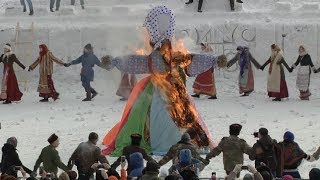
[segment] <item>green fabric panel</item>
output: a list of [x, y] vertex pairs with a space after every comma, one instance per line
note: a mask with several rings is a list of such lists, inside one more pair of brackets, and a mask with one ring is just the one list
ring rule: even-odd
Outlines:
[[151, 154], [151, 147], [150, 143], [146, 142], [144, 135], [145, 129], [145, 125], [148, 114], [148, 112], [150, 108], [152, 100], [153, 86], [151, 82], [149, 82], [134, 104], [128, 116], [128, 120], [119, 133], [116, 139], [115, 149], [112, 153], [111, 156], [117, 156], [117, 157], [122, 155], [122, 149], [126, 146], [131, 144], [131, 140], [130, 135], [136, 133], [138, 133], [142, 135], [141, 145], [140, 146], [144, 149], [145, 149], [147, 153]]

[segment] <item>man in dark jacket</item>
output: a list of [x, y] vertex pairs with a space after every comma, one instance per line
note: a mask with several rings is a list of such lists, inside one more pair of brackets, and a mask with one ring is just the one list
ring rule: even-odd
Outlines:
[[238, 135], [239, 135], [242, 128], [243, 127], [239, 124], [231, 124], [229, 128], [229, 132], [230, 136], [228, 137], [223, 137], [222, 139], [216, 148], [215, 148], [207, 155], [206, 159], [209, 160], [214, 157], [218, 156], [222, 151], [223, 153], [223, 157], [224, 171], [225, 169], [227, 175], [229, 175], [237, 164], [243, 164], [244, 159], [243, 155], [245, 154], [250, 155], [252, 150], [245, 140], [239, 138]]
[[92, 44], [88, 44], [84, 47], [83, 54], [78, 59], [74, 60], [69, 63], [65, 64], [66, 67], [69, 67], [71, 65], [75, 65], [80, 63], [82, 64], [81, 75], [82, 86], [83, 86], [86, 92], [86, 98], [82, 100], [84, 101], [91, 101], [98, 93], [91, 87], [90, 82], [94, 80], [94, 71], [93, 69], [94, 65], [101, 66], [101, 63], [99, 59], [95, 56], [93, 52], [93, 47], [90, 45]]
[[283, 172], [282, 176], [286, 175], [290, 175], [294, 178], [301, 178], [300, 174], [298, 170], [298, 165], [299, 167], [303, 159], [305, 159], [310, 162], [314, 161], [315, 159], [311, 154], [311, 156], [306, 154], [299, 146], [294, 140], [294, 135], [292, 132], [288, 131], [284, 133], [284, 138], [283, 136], [284, 141], [279, 143], [279, 145], [282, 151], [282, 156], [280, 160], [283, 160], [284, 164], [283, 165]]
[[94, 172], [94, 168], [91, 168], [94, 163], [100, 162], [101, 164], [105, 164], [107, 167], [109, 163], [104, 155], [101, 154], [101, 149], [98, 147], [96, 145], [98, 141], [98, 134], [92, 131], [89, 135], [88, 140], [87, 142], [83, 142], [79, 144], [79, 145], [73, 153], [70, 158], [68, 164], [68, 169], [72, 169], [73, 165], [76, 165], [79, 175], [79, 180], [89, 180], [91, 176], [92, 176]]
[[[130, 163], [130, 154], [137, 152], [140, 152], [145, 160], [148, 161], [155, 161], [154, 159], [145, 152], [145, 150], [140, 147], [140, 144], [142, 136], [139, 134], [132, 134], [131, 137], [131, 145], [129, 145], [123, 148], [122, 155], [125, 156], [128, 162], [129, 165]], [[121, 163], [121, 157], [119, 157], [111, 166], [111, 168], [116, 169]], [[128, 174], [130, 174], [131, 170], [128, 166], [127, 173]]]
[[17, 152], [16, 151], [17, 143], [17, 139], [14, 137], [10, 137], [7, 141], [2, 148], [2, 152], [1, 167], [1, 172], [5, 173], [5, 172], [9, 175], [16, 177], [17, 177], [17, 170], [13, 171], [9, 170], [16, 166], [20, 166], [29, 174], [33, 173], [32, 172], [31, 170], [24, 166], [19, 158], [19, 156]]
[[170, 147], [170, 148], [166, 155], [158, 162], [159, 166], [163, 166], [164, 165], [171, 160], [174, 160], [178, 158], [179, 154], [182, 149], [188, 149], [191, 151], [192, 155], [192, 157], [199, 160], [205, 164], [207, 165], [209, 161], [206, 160], [201, 157], [197, 151], [195, 146], [191, 143], [191, 139], [189, 134], [188, 133], [184, 133], [182, 136], [180, 141], [176, 144]]
[[260, 128], [258, 133], [258, 137], [259, 139], [254, 145], [252, 149], [252, 154], [249, 156], [250, 160], [255, 160], [255, 166], [258, 167], [264, 164], [271, 169], [272, 172], [274, 176], [281, 176], [282, 173], [280, 169], [281, 165], [277, 160], [277, 157], [279, 157], [281, 153], [278, 148], [276, 140], [272, 139], [268, 134], [268, 130], [265, 128]]
[[43, 170], [47, 172], [48, 173], [53, 173], [54, 176], [57, 177], [58, 167], [63, 170], [66, 171], [68, 171], [69, 170], [67, 166], [61, 161], [58, 151], [56, 149], [59, 145], [59, 140], [57, 135], [53, 134], [48, 138], [49, 145], [43, 148], [39, 157], [36, 162], [35, 166], [34, 167], [33, 174], [36, 174], [36, 172], [38, 169], [41, 163], [43, 163]]

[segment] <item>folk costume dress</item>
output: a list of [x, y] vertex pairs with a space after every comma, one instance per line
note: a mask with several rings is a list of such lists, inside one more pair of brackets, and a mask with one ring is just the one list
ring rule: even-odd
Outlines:
[[134, 88], [129, 98], [120, 122], [117, 123], [107, 134], [104, 139], [104, 144], [107, 148], [103, 150], [103, 154], [110, 154], [116, 156], [121, 156], [123, 148], [131, 143], [130, 135], [137, 133], [142, 134], [141, 147], [150, 153], [161, 155], [165, 154], [171, 146], [180, 140], [182, 133], [191, 128], [195, 129], [197, 133], [195, 139], [198, 147], [202, 148], [212, 146], [212, 139], [207, 127], [203, 121], [187, 93], [183, 79], [184, 77], [179, 70], [180, 65], [186, 63], [187, 65], [182, 67], [189, 75], [194, 76], [207, 71], [217, 63], [217, 56], [198, 54], [176, 55], [180, 53], [172, 52], [172, 47], [171, 40], [174, 34], [175, 21], [174, 16], [170, 9], [164, 6], [159, 6], [152, 9], [147, 16], [144, 25], [147, 29], [154, 49], [150, 55], [131, 55], [113, 58], [109, 56], [105, 56], [102, 60], [102, 65], [105, 69], [110, 70], [115, 67], [122, 72], [133, 74], [149, 74], [151, 75], [141, 80]]
[[258, 69], [262, 67], [261, 66], [253, 56], [252, 56], [247, 47], [244, 47], [238, 46], [237, 49], [239, 51], [235, 56], [235, 57], [228, 62], [227, 67], [230, 67], [237, 62], [240, 66], [239, 81], [239, 93], [244, 95], [242, 96], [247, 96], [252, 92], [254, 91], [254, 77], [253, 73], [252, 64]]
[[14, 63], [18, 64], [22, 69], [25, 69], [25, 66], [17, 59], [16, 55], [12, 53], [11, 48], [9, 45], [5, 45], [8, 50], [10, 47], [10, 51], [5, 53], [1, 55], [0, 59], [0, 63], [2, 62], [4, 65], [2, 82], [1, 87], [0, 101], [5, 101], [5, 103], [9, 103], [12, 101], [20, 101], [23, 94], [19, 89], [19, 88], [17, 80], [13, 66]]
[[133, 89], [137, 82], [137, 78], [136, 78], [135, 74], [121, 73], [121, 81], [117, 91], [116, 94], [117, 95], [123, 98], [120, 100], [127, 100], [129, 97]]
[[29, 67], [31, 71], [32, 70], [36, 68], [39, 64], [39, 72], [40, 74], [38, 87], [37, 91], [39, 92], [39, 97], [43, 97], [46, 101], [49, 98], [53, 98], [54, 100], [58, 99], [59, 95], [59, 94], [55, 89], [54, 84], [52, 79], [53, 71], [53, 63], [56, 63], [62, 66], [64, 65], [64, 62], [55, 57], [48, 49], [46, 45], [43, 44], [38, 47], [41, 49], [38, 59]]

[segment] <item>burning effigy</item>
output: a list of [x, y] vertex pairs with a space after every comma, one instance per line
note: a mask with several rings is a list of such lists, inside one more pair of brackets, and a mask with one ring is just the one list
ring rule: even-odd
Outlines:
[[217, 56], [206, 54], [189, 54], [182, 43], [173, 40], [175, 29], [175, 19], [171, 10], [164, 6], [159, 6], [152, 9], [148, 14], [144, 23], [150, 37], [150, 44], [153, 49], [150, 55], [142, 55], [137, 54], [117, 57], [105, 56], [102, 59], [102, 63], [105, 69], [110, 70], [116, 67], [122, 72], [132, 74], [149, 74], [151, 75], [141, 80], [134, 88], [128, 100], [121, 119], [106, 135], [103, 142], [106, 147], [102, 152], [107, 155], [121, 156], [123, 148], [131, 143], [130, 135], [137, 133], [142, 134], [141, 147], [148, 152], [155, 155], [162, 155], [166, 153], [172, 145], [178, 142], [185, 131], [192, 132], [192, 136], [195, 144], [200, 149], [214, 146], [213, 145], [211, 134], [199, 114], [186, 91], [186, 84], [185, 86], [186, 75], [193, 76], [202, 73], [215, 66], [223, 66], [226, 61], [225, 56]]

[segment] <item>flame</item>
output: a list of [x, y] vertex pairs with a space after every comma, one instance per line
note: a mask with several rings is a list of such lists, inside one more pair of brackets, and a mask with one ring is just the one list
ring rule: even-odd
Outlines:
[[151, 76], [151, 80], [154, 85], [158, 89], [162, 96], [168, 104], [167, 108], [171, 117], [175, 123], [179, 128], [188, 129], [194, 129], [196, 133], [195, 138], [196, 142], [199, 147], [205, 147], [209, 145], [209, 140], [204, 131], [199, 123], [199, 118], [197, 113], [194, 107], [191, 103], [186, 92], [185, 79], [186, 78], [185, 71], [186, 66], [191, 63], [191, 56], [185, 48], [183, 42], [178, 40], [172, 48], [171, 47], [170, 41], [164, 42], [160, 50], [161, 53], [164, 59], [168, 64], [168, 72], [164, 73], [160, 73], [154, 72]]

